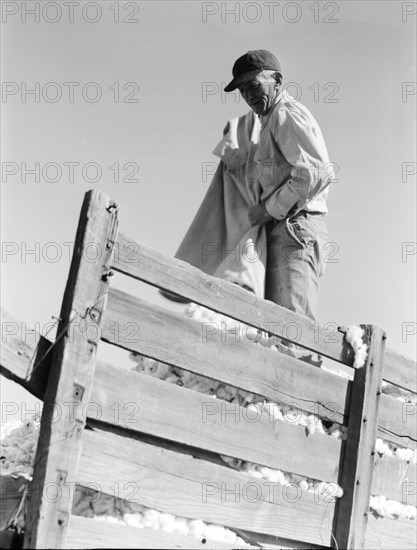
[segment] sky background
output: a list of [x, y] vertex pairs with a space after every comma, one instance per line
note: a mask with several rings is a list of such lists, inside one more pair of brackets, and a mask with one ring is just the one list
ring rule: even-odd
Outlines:
[[[223, 94], [221, 90], [230, 79], [233, 62], [249, 49], [269, 49], [280, 59], [287, 90], [310, 109], [323, 131], [331, 160], [340, 168], [330, 191], [328, 223], [331, 241], [326, 274], [321, 282], [318, 321], [345, 325], [371, 323], [387, 330], [389, 347], [405, 355], [415, 356], [416, 297], [415, 292], [416, 262], [416, 178], [405, 173], [415, 168], [416, 132], [415, 60], [416, 20], [411, 2], [386, 1], [378, 2], [277, 2], [274, 11], [263, 2], [225, 2], [103, 2], [74, 4], [73, 18], [61, 1], [61, 15], [51, 2], [40, 2], [39, 22], [24, 9], [34, 8], [34, 2], [2, 2], [2, 220], [2, 305], [29, 326], [43, 327], [59, 314], [70, 263], [68, 242], [73, 242], [84, 193], [93, 187], [103, 191], [119, 202], [121, 231], [166, 254], [173, 256], [208, 188], [216, 158], [210, 153], [221, 138], [227, 120], [249, 111], [237, 94]], [[1, 377], [2, 400], [20, 404], [30, 408], [35, 401], [26, 391]], [[46, 181], [41, 172], [48, 163], [57, 163], [63, 172], [57, 182]], [[153, 288], [135, 284], [139, 295], [171, 307]], [[104, 346], [101, 355], [131, 366], [126, 356]], [[24, 182], [22, 167], [32, 168], [39, 162], [40, 182], [28, 173]], [[40, 97], [24, 93], [39, 83]], [[67, 163], [78, 163], [71, 183]], [[90, 163], [98, 163], [102, 176], [93, 183], [96, 172]], [[66, 82], [76, 83], [72, 102]], [[115, 162], [121, 167], [119, 181], [115, 181]], [[44, 174], [52, 180], [56, 174], [52, 166]], [[39, 256], [24, 253], [38, 246]], [[52, 102], [57, 89], [62, 97]], [[55, 262], [56, 250], [63, 255]], [[94, 101], [98, 89], [102, 96]]]

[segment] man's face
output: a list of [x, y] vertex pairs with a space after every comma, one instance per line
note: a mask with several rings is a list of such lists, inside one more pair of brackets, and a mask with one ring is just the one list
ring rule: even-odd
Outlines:
[[238, 88], [242, 96], [247, 103], [257, 115], [263, 115], [270, 109], [277, 94], [277, 90], [276, 88], [277, 84], [273, 77], [260, 73], [250, 80], [239, 85]]

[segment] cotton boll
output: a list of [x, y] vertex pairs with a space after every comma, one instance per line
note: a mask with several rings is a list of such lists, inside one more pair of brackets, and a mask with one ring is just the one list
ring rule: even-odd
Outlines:
[[363, 366], [365, 362], [367, 355], [367, 346], [362, 340], [364, 333], [363, 329], [359, 327], [355, 326], [349, 326], [346, 335], [346, 342], [350, 343], [355, 353], [354, 368], [359, 368]]
[[282, 485], [285, 485], [286, 482], [284, 474], [279, 470], [271, 470], [270, 476], [269, 477], [269, 481]]
[[144, 516], [142, 522], [143, 526], [149, 528], [156, 530], [159, 529], [159, 524], [160, 512], [156, 510], [150, 509], [149, 509], [145, 511]]
[[309, 435], [313, 435], [316, 431], [318, 424], [322, 422], [318, 422], [318, 418], [310, 414], [307, 418], [306, 428]]
[[189, 527], [190, 533], [191, 535], [198, 538], [204, 538], [205, 525], [203, 521], [199, 520], [193, 520], [189, 523]]
[[277, 421], [281, 421], [285, 420], [280, 408], [277, 404], [273, 403], [267, 403], [265, 407], [267, 407], [267, 410], [270, 417], [274, 422]]
[[169, 376], [165, 379], [165, 381], [173, 384], [177, 384], [179, 377], [173, 374]]
[[302, 413], [298, 412], [298, 417], [295, 418], [297, 419], [294, 423], [298, 425], [303, 427], [307, 427], [308, 423], [308, 416], [304, 413]]
[[224, 386], [221, 386], [217, 389], [216, 394], [217, 398], [220, 399], [227, 400], [230, 398], [230, 394], [227, 391]]
[[237, 388], [229, 385], [226, 385], [225, 387], [225, 391], [232, 397], [230, 398], [236, 397], [237, 393]]
[[392, 500], [387, 500], [387, 505], [390, 515], [398, 517], [402, 515], [402, 505], [400, 502]]
[[[226, 528], [224, 532], [224, 542], [231, 544], [235, 544], [237, 541], [237, 537], [236, 533]], [[237, 546], [235, 547], [239, 548], [242, 546]]]
[[137, 514], [139, 513], [133, 514], [127, 513], [123, 515], [123, 519], [126, 524], [132, 527], [141, 528], [143, 528], [142, 521], [143, 517], [142, 514]]
[[171, 369], [170, 365], [165, 364], [161, 363], [158, 363], [156, 368], [155, 375], [158, 379], [164, 380], [170, 376], [172, 375]]
[[395, 455], [398, 459], [409, 462], [413, 462], [413, 458], [415, 461], [415, 452], [413, 449], [403, 448], [397, 448], [395, 452]]
[[174, 527], [173, 532], [177, 534], [186, 536], [190, 534], [189, 523], [186, 519], [182, 518], [175, 518]]
[[216, 391], [220, 384], [221, 383], [205, 377], [201, 377], [195, 378], [188, 384], [187, 383], [187, 388], [205, 394], [209, 394], [212, 392]]
[[193, 320], [201, 322], [203, 318], [203, 315], [201, 311], [196, 309], [191, 315], [191, 316], [193, 319]]
[[304, 477], [296, 474], [290, 474], [290, 477], [291, 483], [299, 484], [300, 482], [304, 480]]
[[324, 427], [322, 422], [320, 421], [315, 423], [315, 433], [319, 433], [324, 435], [328, 434], [327, 433]]
[[136, 352], [130, 352], [128, 356], [130, 360], [136, 363], [141, 363], [144, 358], [145, 357]]
[[287, 481], [287, 480], [284, 473], [280, 470], [274, 470], [273, 480], [270, 480], [280, 484], [281, 485], [286, 485]]
[[406, 508], [405, 514], [404, 514], [407, 519], [415, 521], [417, 516], [417, 509], [416, 507], [411, 505], [407, 505]]
[[240, 400], [241, 403], [245, 406], [246, 406], [251, 403], [252, 400], [254, 396], [250, 393], [246, 391], [241, 389], [237, 389], [237, 396]]
[[175, 516], [170, 514], [165, 513], [161, 513], [159, 520], [159, 523], [160, 529], [166, 532], [170, 532], [170, 533], [174, 532], [175, 526]]
[[91, 501], [91, 505], [93, 510], [96, 515], [108, 514], [114, 510], [115, 503], [113, 497], [109, 495], [105, 494], [101, 494], [100, 498], [96, 502], [92, 497]]
[[196, 374], [193, 373], [188, 371], [182, 371], [181, 376], [181, 380], [184, 386], [188, 387], [188, 386], [196, 380], [198, 379]]
[[260, 410], [260, 407], [257, 405], [253, 403], [252, 403], [248, 405], [247, 410], [255, 414], [259, 414]]
[[246, 339], [250, 341], [251, 342], [258, 342], [259, 340], [259, 334], [258, 329], [254, 328], [255, 327], [248, 326], [246, 330], [244, 331], [245, 333]]
[[384, 496], [380, 495], [381, 496], [377, 496], [371, 497], [370, 502], [370, 508], [374, 511], [375, 511], [377, 515], [384, 516], [388, 515], [387, 514], [387, 509], [386, 500], [387, 500]]
[[262, 336], [260, 340], [259, 341], [260, 344], [265, 347], [270, 347], [270, 344], [269, 337]]
[[392, 456], [393, 454], [392, 450], [389, 447], [387, 443], [380, 438], [376, 439], [375, 449], [379, 454], [384, 455]]
[[319, 481], [317, 488], [318, 486], [318, 494], [321, 495], [326, 492], [327, 483], [323, 481], [321, 481], [320, 483]]
[[82, 498], [75, 502], [74, 503], [72, 509], [72, 514], [75, 515], [79, 516], [86, 517], [90, 514], [95, 515], [91, 506], [91, 501], [88, 499]]
[[267, 467], [262, 467], [260, 468], [259, 469], [260, 474], [261, 472], [262, 477], [266, 479], [270, 479], [270, 476], [272, 472], [272, 469]]
[[111, 523], [122, 523], [122, 521], [118, 518], [114, 516], [94, 516], [94, 519], [98, 521], [105, 521]]
[[204, 535], [207, 539], [220, 542], [224, 542], [225, 534], [226, 530], [224, 527], [217, 525], [205, 525]]

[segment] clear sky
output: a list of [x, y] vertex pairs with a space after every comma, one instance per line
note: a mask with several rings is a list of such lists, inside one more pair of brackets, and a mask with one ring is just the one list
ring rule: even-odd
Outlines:
[[[269, 49], [281, 60], [287, 90], [310, 109], [322, 128], [331, 158], [340, 169], [330, 191], [328, 223], [333, 248], [329, 250], [327, 270], [322, 281], [318, 320], [346, 325], [366, 323], [378, 325], [388, 332], [388, 347], [414, 357], [416, 342], [416, 244], [415, 209], [416, 113], [415, 75], [416, 19], [413, 2], [388, 1], [296, 2], [105, 2], [39, 2], [38, 14], [30, 14], [36, 2], [6, 2], [2, 2], [2, 68], [3, 90], [2, 117], [2, 306], [33, 327], [37, 322], [42, 329], [59, 311], [70, 263], [68, 242], [73, 241], [84, 192], [98, 187], [119, 202], [122, 231], [160, 251], [173, 256], [207, 189], [216, 158], [211, 154], [228, 119], [249, 111], [237, 94], [221, 94], [221, 89], [230, 80], [233, 61], [249, 49]], [[3, 400], [33, 403], [26, 392], [1, 378]], [[141, 287], [140, 294], [155, 299], [155, 290]], [[23, 172], [39, 164], [40, 177]], [[39, 255], [26, 253], [38, 247]]]

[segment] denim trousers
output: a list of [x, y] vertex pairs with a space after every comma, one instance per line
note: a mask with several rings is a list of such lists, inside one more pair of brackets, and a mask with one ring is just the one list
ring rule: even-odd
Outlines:
[[325, 266], [326, 244], [328, 240], [327, 227], [322, 214], [312, 214], [303, 212], [284, 220], [267, 224], [267, 258], [265, 288], [265, 299], [270, 300], [290, 310], [315, 320], [318, 298], [319, 279], [324, 272]]

